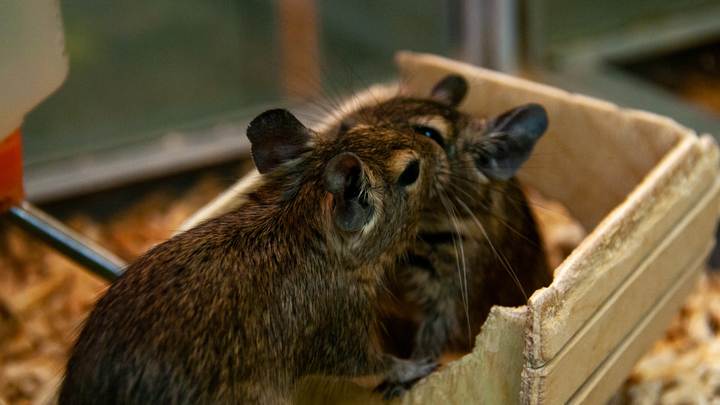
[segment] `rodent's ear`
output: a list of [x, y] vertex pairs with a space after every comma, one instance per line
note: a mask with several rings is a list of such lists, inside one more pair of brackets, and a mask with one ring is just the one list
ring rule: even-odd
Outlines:
[[467, 92], [468, 86], [467, 82], [461, 75], [449, 75], [436, 84], [433, 88], [431, 92], [430, 98], [437, 101], [452, 107], [457, 106], [464, 98]]
[[530, 156], [537, 141], [548, 127], [548, 117], [545, 109], [540, 105], [531, 103], [515, 108], [489, 120], [483, 140], [482, 150], [475, 162], [477, 168], [486, 175], [495, 179], [506, 180], [510, 179]]
[[251, 153], [255, 164], [259, 172], [263, 174], [271, 170], [280, 164], [299, 157], [303, 153], [309, 150], [308, 144], [311, 139], [310, 131], [293, 115], [285, 109], [273, 109], [265, 112], [256, 117], [249, 125], [246, 132], [251, 144]]
[[347, 152], [343, 152], [330, 160], [325, 169], [325, 187], [333, 196], [335, 200], [334, 210], [332, 215], [333, 221], [338, 227], [347, 232], [356, 232], [369, 222], [372, 216], [372, 210], [362, 192], [362, 182], [363, 168], [360, 159], [354, 154]]

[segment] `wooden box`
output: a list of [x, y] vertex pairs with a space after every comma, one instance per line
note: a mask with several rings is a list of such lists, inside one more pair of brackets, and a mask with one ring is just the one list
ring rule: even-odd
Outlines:
[[[460, 73], [470, 82], [470, 92], [459, 108], [470, 114], [494, 115], [530, 101], [542, 104], [548, 110], [550, 126], [519, 175], [522, 181], [563, 204], [591, 233], [556, 270], [553, 284], [534, 293], [526, 306], [518, 308], [494, 307], [476, 340], [474, 351], [421, 381], [394, 404], [556, 404], [567, 403], [604, 404], [625, 379], [635, 362], [661, 335], [695, 285], [714, 242], [713, 236], [720, 209], [720, 183], [718, 179], [718, 148], [711, 136], [697, 136], [694, 132], [665, 117], [641, 111], [621, 109], [614, 104], [430, 55], [398, 53], [402, 89], [407, 95], [426, 96], [434, 84], [449, 73]], [[311, 379], [298, 390], [298, 403], [383, 404], [379, 396], [347, 380], [319, 381]], [[217, 205], [201, 214], [206, 216], [217, 210]]]

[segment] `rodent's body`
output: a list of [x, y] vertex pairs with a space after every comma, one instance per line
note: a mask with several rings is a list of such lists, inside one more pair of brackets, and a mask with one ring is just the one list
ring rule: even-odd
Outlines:
[[437, 159], [445, 162], [446, 176], [435, 185], [436, 193], [426, 199], [417, 240], [398, 260], [396, 271], [388, 274], [389, 295], [385, 296], [379, 316], [383, 319], [389, 347], [393, 353], [418, 359], [437, 359], [444, 350], [470, 351], [484, 321], [493, 305], [515, 306], [524, 305], [532, 292], [551, 283], [552, 278], [535, 221], [519, 183], [513, 176], [530, 153], [547, 126], [547, 117], [543, 108], [534, 104], [519, 107], [497, 117], [480, 118], [461, 113], [455, 107], [465, 96], [468, 84], [458, 76], [450, 76], [437, 84], [427, 99], [395, 98], [365, 107], [347, 117], [344, 125], [388, 126], [413, 129], [430, 137], [440, 146]]
[[[403, 312], [413, 317], [410, 323], [414, 338], [402, 335], [408, 332], [390, 327], [397, 322], [391, 319], [386, 322], [390, 330], [393, 353], [418, 359], [437, 359], [443, 351], [469, 352], [493, 305], [513, 307], [525, 305], [529, 296], [537, 289], [548, 286], [553, 280], [535, 221], [517, 180], [513, 179], [507, 182], [498, 182], [481, 189], [468, 189], [452, 193], [461, 200], [453, 203], [456, 217], [425, 221], [418, 239], [389, 278], [389, 288], [393, 296], [388, 305], [400, 305]], [[472, 215], [468, 213], [463, 204], [467, 205]], [[460, 230], [455, 229], [455, 219]]]
[[307, 374], [356, 375], [383, 374], [391, 384], [386, 388], [404, 387], [435, 369], [433, 364], [398, 359], [379, 351], [375, 329], [376, 291], [378, 282], [416, 235], [422, 201], [431, 192], [432, 178], [437, 175], [433, 143], [406, 131], [359, 129], [310, 137], [304, 127], [280, 113], [260, 115], [247, 130], [253, 144], [253, 156], [264, 178], [239, 209], [208, 221], [153, 248], [130, 267], [101, 298], [87, 320], [71, 356], [59, 398], [59, 404], [290, 404], [293, 383]]

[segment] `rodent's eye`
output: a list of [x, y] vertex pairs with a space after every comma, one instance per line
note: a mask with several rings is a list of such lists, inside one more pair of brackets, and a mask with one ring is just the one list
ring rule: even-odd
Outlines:
[[414, 183], [417, 179], [419, 175], [419, 160], [413, 160], [407, 165], [402, 173], [397, 180], [397, 184], [402, 187], [406, 187]]
[[413, 125], [412, 128], [416, 133], [430, 137], [433, 140], [441, 146], [444, 146], [444, 141], [439, 131], [434, 128], [428, 126], [422, 125]]

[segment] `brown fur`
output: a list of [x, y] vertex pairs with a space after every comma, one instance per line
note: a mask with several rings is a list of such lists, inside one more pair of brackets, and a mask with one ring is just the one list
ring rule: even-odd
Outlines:
[[[60, 404], [290, 404], [293, 383], [306, 374], [357, 375], [382, 374], [397, 386], [406, 386], [435, 369], [433, 364], [398, 359], [381, 352], [375, 343], [376, 284], [416, 236], [423, 200], [430, 194], [439, 169], [432, 140], [419, 138], [411, 132], [388, 129], [357, 128], [339, 133], [314, 135], [310, 150], [264, 174], [260, 186], [249, 194], [249, 201], [233, 212], [208, 221], [157, 246], [131, 265], [101, 298], [87, 320], [70, 359], [60, 393]], [[336, 198], [324, 190], [323, 173], [330, 158], [346, 151], [355, 153], [363, 163], [362, 190], [375, 210], [373, 221], [358, 232], [343, 232], [332, 221]], [[404, 166], [390, 163], [414, 158], [420, 161], [420, 177], [406, 189], [396, 184]]]

